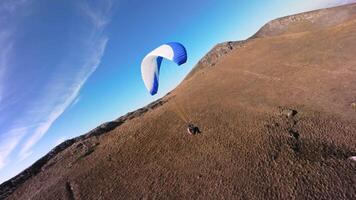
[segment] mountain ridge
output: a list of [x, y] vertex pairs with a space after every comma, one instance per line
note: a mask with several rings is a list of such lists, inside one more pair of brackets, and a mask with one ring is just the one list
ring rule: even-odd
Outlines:
[[[193, 94], [188, 86], [189, 81], [196, 81], [192, 79], [197, 76], [202, 80], [208, 80], [205, 74], [213, 69], [218, 71], [219, 69], [215, 66], [228, 65], [236, 61], [246, 64], [243, 60], [233, 57], [232, 53], [244, 49], [247, 51], [254, 45], [261, 47], [258, 40], [269, 38], [267, 42], [271, 42], [271, 45], [283, 45], [275, 41], [274, 37], [286, 35], [300, 34], [306, 31], [292, 32], [290, 30], [280, 29], [280, 24], [289, 26], [293, 23], [303, 21], [303, 16], [310, 16], [314, 13], [318, 13], [317, 15], [320, 19], [327, 14], [319, 14], [325, 12], [331, 15], [337, 13], [342, 13], [343, 19], [321, 27], [321, 29], [329, 28], [350, 21], [351, 24], [355, 21], [356, 7], [356, 3], [351, 5], [308, 12], [307, 14], [297, 14], [298, 17], [290, 16], [273, 20], [260, 29], [255, 35], [245, 41], [227, 42], [218, 44], [201, 59], [193, 70], [187, 76], [180, 86], [164, 97], [144, 107], [129, 113], [113, 121], [105, 123], [86, 134], [66, 141], [57, 146], [49, 153], [23, 172], [0, 185], [0, 199], [6, 198], [10, 196], [22, 185], [28, 180], [59, 162], [60, 164], [61, 159], [55, 160], [57, 155], [68, 153], [67, 151], [79, 152], [75, 159], [74, 164], [84, 159], [94, 152], [97, 146], [100, 145], [99, 139], [103, 134], [112, 132], [118, 127], [125, 126], [125, 122], [132, 120], [136, 120], [136, 118], [142, 116], [149, 111], [153, 111], [150, 115], [156, 115], [160, 117], [156, 110], [157, 109], [168, 115], [167, 112], [159, 108], [168, 102], [170, 98], [175, 98], [174, 93], [178, 93], [184, 89], [189, 94]], [[295, 107], [283, 106], [273, 112], [281, 113], [276, 117], [262, 129], [267, 132], [273, 134], [269, 137], [281, 137], [273, 135], [276, 128], [279, 132], [279, 126], [283, 126], [292, 137], [287, 139], [283, 138], [289, 144], [291, 148], [284, 151], [298, 152], [299, 141], [300, 127], [298, 127], [300, 113], [295, 116], [289, 116], [288, 113], [299, 112], [300, 109], [303, 110], [303, 106]], [[321, 143], [318, 145], [325, 149], [337, 158], [346, 159], [354, 153], [353, 148], [345, 149], [333, 146], [328, 143]], [[239, 69], [241, 73], [261, 80], [267, 85], [276, 80], [280, 81], [283, 77], [276, 77], [243, 69]], [[354, 123], [353, 112], [341, 106], [334, 108], [345, 112], [339, 114], [344, 118], [348, 118]], [[347, 122], [342, 121], [340, 127], [347, 127], [342, 129], [346, 135], [350, 135], [348, 129], [353, 130], [353, 126], [348, 126]], [[71, 188], [77, 187], [69, 181], [65, 181], [65, 190], [75, 196]], [[351, 67], [338, 72], [348, 77], [350, 73], [354, 73]], [[276, 159], [285, 152], [280, 150], [272, 154]], [[310, 111], [311, 115], [323, 118], [322, 113], [317, 114]], [[319, 156], [309, 152], [308, 156], [312, 159]], [[321, 30], [313, 28], [307, 32], [313, 32]], [[305, 145], [314, 144], [306, 139]], [[244, 99], [242, 96], [239, 104], [244, 104]], [[332, 117], [326, 117], [326, 121], [332, 121]], [[320, 105], [330, 105], [326, 102], [321, 102]], [[350, 97], [351, 98], [346, 100], [351, 102], [355, 101]], [[272, 33], [273, 28], [279, 34]], [[221, 70], [221, 73], [227, 75], [227, 72]], [[252, 91], [243, 91], [246, 95]], [[304, 117], [313, 120], [313, 118], [301, 115]], [[287, 120], [283, 119], [287, 112]], [[302, 36], [297, 35], [292, 37], [297, 38]], [[193, 82], [197, 84], [206, 84], [205, 82], [201, 83]], [[209, 117], [209, 113], [202, 111], [204, 113]], [[325, 69], [331, 71], [326, 73], [335, 73], [331, 70]], [[279, 148], [286, 148], [282, 144]], [[292, 19], [291, 23], [285, 22]], [[251, 103], [259, 104], [252, 100]], [[321, 150], [315, 149], [315, 153]], [[334, 113], [331, 108], [329, 112]], [[164, 139], [170, 141], [169, 137]], [[329, 155], [324, 155], [325, 159]], [[223, 110], [228, 108], [221, 107]], [[272, 99], [278, 98], [273, 96]], [[226, 124], [227, 127], [233, 128]], [[229, 68], [227, 71], [233, 70]], [[316, 62], [311, 59], [311, 62]], [[306, 89], [301, 87], [301, 90]], [[267, 107], [266, 110], [271, 110]], [[272, 142], [273, 145], [278, 145]], [[252, 114], [257, 116], [259, 114]], [[252, 122], [245, 122], [249, 124]], [[309, 111], [303, 111], [308, 113]], [[311, 124], [306, 126], [312, 126]]]

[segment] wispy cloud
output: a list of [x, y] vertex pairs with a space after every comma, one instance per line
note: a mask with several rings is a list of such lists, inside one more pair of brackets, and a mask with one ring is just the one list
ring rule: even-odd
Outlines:
[[[83, 11], [83, 12], [91, 21], [95, 27], [100, 29], [101, 28], [105, 27], [109, 22], [111, 17], [110, 14], [113, 8], [113, 4], [112, 0], [107, 0], [105, 4], [96, 5], [92, 5], [87, 2], [84, 2], [84, 3], [80, 5], [80, 7]], [[99, 6], [100, 8], [96, 7]]]
[[16, 11], [16, 9], [20, 7], [25, 5], [27, 3], [31, 1], [29, 0], [2, 0], [0, 3], [0, 11], [7, 12], [12, 12]]
[[10, 53], [11, 47], [13, 46], [9, 43], [6, 43], [6, 42], [8, 38], [8, 33], [4, 31], [2, 32], [0, 32], [0, 45], [1, 49], [0, 54], [0, 113], [1, 111], [1, 105], [3, 97], [3, 92], [5, 84], [4, 78], [7, 65], [7, 59]]
[[5, 134], [1, 134], [0, 137], [1, 144], [0, 147], [0, 171], [7, 163], [7, 159], [8, 157], [24, 136], [26, 133], [28, 129], [27, 127], [22, 127], [18, 128], [14, 128], [9, 131]]
[[74, 107], [80, 100], [81, 98], [82, 97], [78, 95], [75, 99], [71, 104], [70, 107]]
[[[10, 27], [6, 26], [5, 21], [8, 21], [11, 16], [12, 15], [7, 12], [11, 12], [24, 3], [14, 1], [2, 1], [0, 4], [0, 40], [0, 125], [2, 125], [5, 115], [2, 111], [5, 105], [4, 100], [6, 97], [5, 91], [7, 83], [5, 79], [6, 71], [9, 68], [8, 63], [11, 52], [13, 47], [13, 43], [11, 37], [12, 31]], [[23, 127], [14, 127], [7, 129], [5, 133], [0, 133], [0, 170], [5, 167], [8, 162], [8, 157], [19, 143], [25, 134], [26, 134], [27, 128]]]
[[[92, 5], [86, 2], [79, 2], [82, 13], [91, 24], [88, 28], [88, 32], [82, 33], [85, 35], [78, 35], [78, 43], [75, 60], [72, 64], [73, 58], [65, 57], [58, 62], [58, 66], [50, 66], [59, 72], [52, 75], [41, 91], [41, 95], [31, 102], [27, 102], [26, 106], [20, 111], [22, 112], [15, 121], [10, 122], [8, 117], [1, 113], [3, 109], [11, 110], [14, 103], [13, 99], [7, 98], [9, 95], [6, 91], [10, 91], [11, 87], [6, 81], [7, 71], [12, 68], [9, 65], [9, 58], [16, 58], [16, 49], [13, 48], [13, 42], [14, 27], [9, 20], [11, 15], [15, 15], [17, 9], [24, 8], [32, 0], [4, 0], [0, 2], [0, 34], [0, 124], [8, 127], [0, 127], [0, 170], [6, 166], [11, 161], [12, 155], [18, 155], [19, 159], [24, 159], [33, 153], [33, 148], [43, 137], [49, 130], [55, 121], [71, 106], [79, 102], [79, 94], [81, 89], [90, 76], [94, 73], [99, 66], [105, 50], [109, 38], [103, 33], [105, 28], [109, 22], [113, 5], [111, 0], [104, 1], [100, 1], [100, 7]], [[7, 119], [6, 123], [1, 119]], [[68, 74], [68, 68], [70, 68], [70, 73]], [[7, 24], [3, 19], [7, 19]]]
[[[108, 39], [107, 37], [100, 38], [96, 43], [92, 44], [97, 48], [82, 67], [80, 67], [84, 70], [80, 72], [81, 76], [79, 76], [69, 88], [69, 90], [65, 91], [63, 95], [65, 96], [64, 101], [59, 103], [52, 108], [53, 111], [49, 114], [47, 118], [36, 128], [34, 132], [24, 144], [20, 152], [20, 157], [23, 159], [32, 154], [31, 149], [44, 135], [49, 129], [54, 122], [72, 103], [77, 97], [81, 88], [90, 76], [97, 68], [100, 64], [102, 56], [105, 50]], [[51, 90], [58, 90], [58, 85], [54, 85], [48, 89]], [[61, 89], [68, 88], [67, 85]], [[41, 108], [34, 108], [37, 109]]]
[[50, 94], [44, 98], [46, 102], [51, 102], [44, 106], [41, 104], [33, 107], [32, 110], [38, 113], [49, 113], [43, 115], [47, 116], [40, 122], [38, 127], [34, 131], [27, 139], [22, 146], [19, 155], [22, 160], [32, 154], [32, 147], [45, 135], [52, 125], [64, 112], [70, 105], [74, 104], [78, 97], [80, 90], [87, 80], [100, 64], [103, 55], [109, 38], [102, 34], [105, 27], [111, 19], [109, 18], [112, 6], [112, 2], [110, 0], [103, 4], [100, 4], [101, 8], [94, 7], [86, 2], [80, 5], [83, 13], [93, 24], [93, 31], [87, 40], [88, 41], [85, 45], [85, 52], [82, 57], [85, 58], [81, 66], [79, 67], [80, 71], [78, 71], [74, 77], [74, 80], [68, 83], [65, 78], [55, 77], [49, 84], [46, 94]]

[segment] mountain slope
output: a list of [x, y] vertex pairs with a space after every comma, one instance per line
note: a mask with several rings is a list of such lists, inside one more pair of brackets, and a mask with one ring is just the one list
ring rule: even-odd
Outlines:
[[[1, 198], [16, 199], [113, 199], [142, 198], [215, 199], [219, 198], [238, 199], [356, 199], [356, 163], [347, 158], [356, 154], [356, 68], [356, 4], [306, 13], [275, 20], [269, 23], [247, 41], [223, 43], [217, 46], [202, 59], [196, 67], [178, 87], [164, 98], [146, 107], [99, 127], [88, 134], [62, 144], [41, 161], [16, 177], [0, 186]], [[201, 128], [202, 134], [191, 136], [186, 133], [186, 123], [179, 118], [181, 112]]]

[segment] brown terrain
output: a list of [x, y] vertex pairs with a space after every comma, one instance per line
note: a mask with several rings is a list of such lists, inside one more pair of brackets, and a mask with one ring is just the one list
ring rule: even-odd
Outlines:
[[[348, 158], [356, 154], [356, 4], [294, 15], [271, 21], [247, 41], [221, 43], [212, 49], [177, 88], [163, 98], [143, 108], [100, 126], [87, 134], [64, 142], [23, 172], [0, 186], [0, 199], [207, 199], [356, 199], [356, 162]], [[184, 116], [200, 127], [202, 133], [195, 135], [187, 134], [185, 122], [180, 119]]]

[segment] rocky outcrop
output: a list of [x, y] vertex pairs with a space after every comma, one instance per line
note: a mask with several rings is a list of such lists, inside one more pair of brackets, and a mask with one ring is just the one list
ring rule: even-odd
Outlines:
[[207, 67], [212, 67], [216, 65], [219, 61], [219, 60], [232, 51], [236, 49], [245, 47], [245, 45], [247, 41], [230, 41], [226, 42], [220, 43], [215, 46], [202, 58], [188, 75], [186, 78], [187, 79], [191, 77], [198, 71]]
[[220, 43], [215, 46], [202, 58], [188, 75], [185, 79], [188, 79], [193, 76], [196, 72], [201, 70], [207, 67], [215, 66], [220, 59], [235, 49], [244, 48], [248, 42], [254, 39], [259, 38], [263, 38], [276, 36], [285, 34], [289, 34], [298, 33], [302, 30], [303, 32], [312, 31], [316, 31], [320, 29], [333, 26], [344, 22], [353, 19], [356, 14], [356, 3], [352, 5], [342, 6], [334, 8], [322, 9], [314, 11], [284, 17], [273, 20], [264, 25], [262, 28], [251, 37], [246, 40], [242, 41], [232, 41]]
[[[356, 4], [346, 6], [342, 6], [335, 8], [324, 9], [284, 17], [273, 20], [265, 25], [254, 35], [249, 39], [270, 37], [286, 34], [290, 34], [297, 33], [301, 31], [305, 32], [308, 31], [316, 31], [323, 28], [331, 27], [344, 22], [353, 18], [356, 14]], [[304, 28], [299, 28], [302, 26]]]
[[244, 47], [245, 41], [228, 41], [230, 42], [226, 42], [218, 44], [214, 47], [213, 47], [211, 51], [210, 51], [199, 61], [197, 65], [208, 66], [215, 66], [219, 59], [230, 52], [235, 49]]

